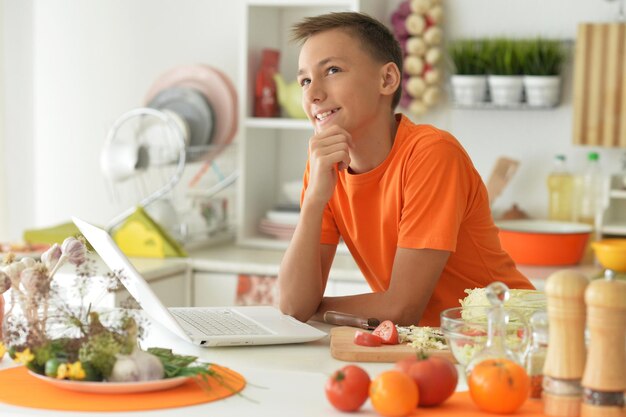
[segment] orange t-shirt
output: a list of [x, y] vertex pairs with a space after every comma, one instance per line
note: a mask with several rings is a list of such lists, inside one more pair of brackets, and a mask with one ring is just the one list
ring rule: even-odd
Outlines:
[[[493, 281], [502, 281], [512, 288], [533, 288], [532, 284], [517, 270], [513, 261], [501, 247], [497, 230], [491, 215], [486, 188], [464, 149], [451, 134], [428, 125], [416, 125], [402, 115], [393, 145], [385, 161], [371, 171], [356, 175], [343, 171], [339, 172], [337, 186], [325, 209], [320, 244], [337, 244], [341, 235], [373, 292], [385, 291], [389, 286], [396, 247], [419, 249], [425, 248], [450, 251], [450, 256], [419, 323], [421, 325], [438, 326], [440, 312], [447, 308], [459, 306], [459, 300], [465, 297], [464, 289], [486, 286]], [[308, 186], [309, 168], [307, 163], [304, 179], [304, 187]]]

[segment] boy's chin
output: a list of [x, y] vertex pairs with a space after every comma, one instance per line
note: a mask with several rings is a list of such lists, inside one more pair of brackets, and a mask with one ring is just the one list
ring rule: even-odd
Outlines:
[[343, 128], [343, 126], [333, 120], [334, 121], [329, 121], [325, 123], [315, 123], [315, 128], [316, 132], [322, 132], [328, 129], [333, 126], [338, 126], [342, 128]]

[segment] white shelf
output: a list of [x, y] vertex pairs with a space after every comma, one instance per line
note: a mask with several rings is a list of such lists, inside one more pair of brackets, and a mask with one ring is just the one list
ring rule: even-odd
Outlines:
[[276, 129], [286, 129], [307, 130], [311, 130], [313, 129], [309, 120], [307, 119], [272, 118], [256, 118], [252, 117], [245, 120], [245, 126], [251, 128]]
[[610, 196], [611, 198], [620, 199], [626, 199], [626, 190], [620, 190], [614, 189], [610, 191]]
[[550, 110], [558, 108], [558, 104], [554, 106], [531, 106], [524, 102], [508, 105], [499, 105], [492, 102], [484, 102], [471, 105], [465, 105], [454, 103], [453, 105], [455, 109], [468, 110], [535, 110]]
[[602, 226], [602, 233], [604, 234], [619, 235], [626, 235], [626, 223], [615, 223], [611, 224], [606, 224]]
[[[263, 236], [258, 231], [258, 221], [269, 210], [281, 203], [283, 184], [297, 180], [301, 181], [307, 158], [308, 141], [314, 130], [308, 119], [272, 118], [252, 118], [254, 106], [255, 76], [261, 63], [262, 51], [268, 47], [279, 51], [279, 71], [288, 83], [292, 82], [297, 71], [300, 46], [289, 38], [293, 24], [309, 16], [349, 10], [364, 12], [383, 19], [387, 12], [387, 2], [379, 0], [243, 0], [240, 54], [241, 71], [239, 79], [239, 115], [241, 138], [241, 151], [239, 155], [240, 176], [238, 183], [237, 243], [243, 246], [262, 249], [286, 250], [289, 241], [282, 241]], [[348, 252], [340, 246], [338, 253]]]

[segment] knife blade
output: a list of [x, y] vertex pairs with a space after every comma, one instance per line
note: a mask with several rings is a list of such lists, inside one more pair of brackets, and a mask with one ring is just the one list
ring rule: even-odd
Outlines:
[[335, 311], [328, 311], [324, 313], [323, 319], [325, 323], [336, 325], [344, 326], [348, 326], [360, 328], [367, 330], [372, 330], [376, 328], [380, 323], [379, 319], [373, 318], [363, 318], [352, 314], [339, 312]]

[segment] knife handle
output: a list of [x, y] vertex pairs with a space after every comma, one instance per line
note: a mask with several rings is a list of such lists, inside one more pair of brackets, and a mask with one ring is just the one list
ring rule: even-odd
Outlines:
[[372, 329], [376, 327], [379, 323], [378, 319], [368, 318], [370, 319], [361, 318], [357, 316], [347, 313], [343, 313], [335, 311], [328, 311], [324, 313], [323, 319], [326, 323], [335, 325], [348, 326], [360, 328], [365, 329]]

